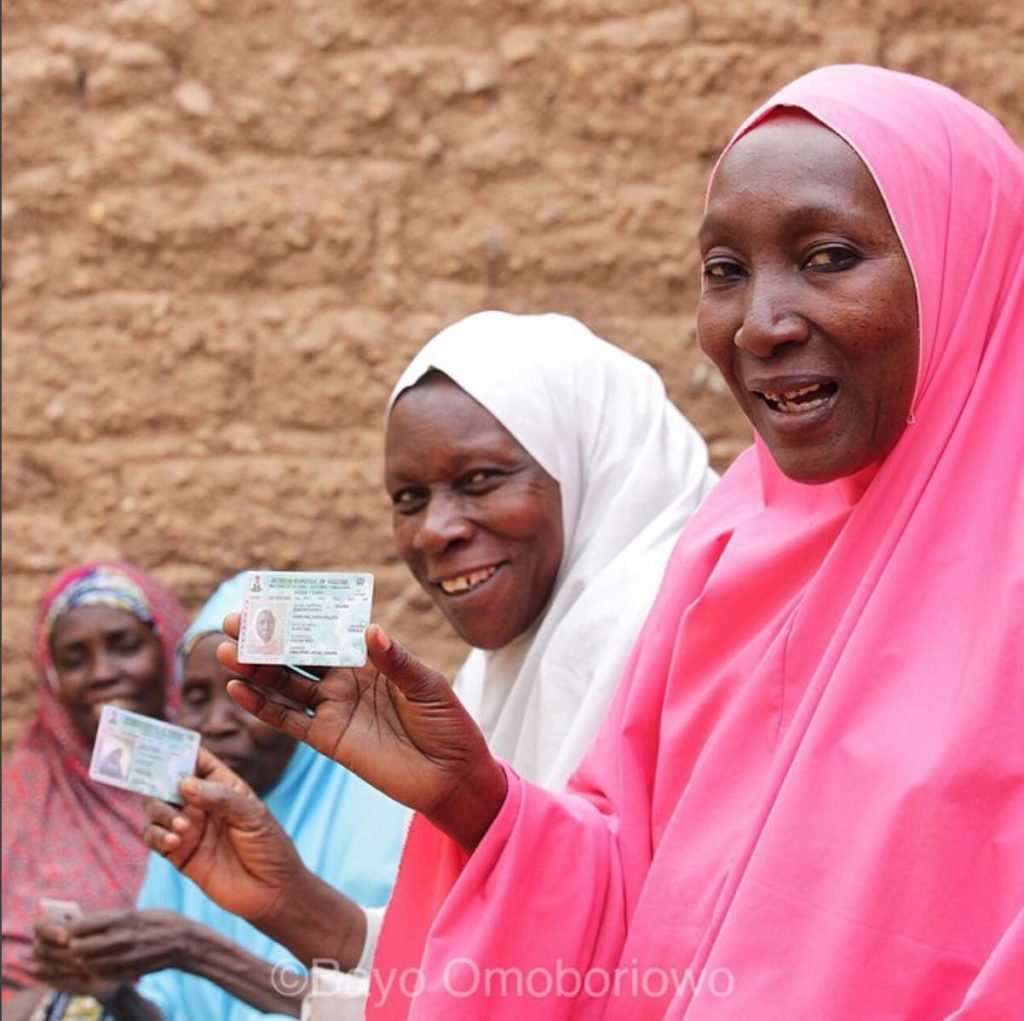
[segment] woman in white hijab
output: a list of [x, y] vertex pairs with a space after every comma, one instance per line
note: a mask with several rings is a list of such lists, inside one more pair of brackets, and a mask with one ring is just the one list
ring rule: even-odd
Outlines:
[[[493, 311], [474, 314], [440, 332], [422, 349], [399, 379], [389, 401], [385, 479], [395, 507], [394, 530], [399, 552], [463, 638], [474, 647], [453, 683], [494, 751], [525, 777], [552, 788], [561, 788], [587, 750], [614, 691], [680, 531], [716, 481], [702, 438], [666, 396], [662, 380], [651, 367], [602, 340], [573, 318], [557, 315], [526, 316]], [[241, 914], [304, 959], [336, 956], [341, 969], [368, 971], [380, 926], [380, 914], [362, 911], [335, 891], [313, 891], [296, 918], [293, 899], [280, 891], [309, 889], [282, 867], [285, 840], [224, 766], [205, 766], [208, 780], [199, 793], [187, 792], [189, 828], [171, 806], [151, 802], [146, 842], [198, 882], [222, 906]], [[337, 929], [366, 931], [360, 943], [337, 940], [315, 953], [301, 918], [337, 918]], [[321, 984], [310, 1018], [358, 1017], [354, 1002], [346, 1007]], [[292, 921], [266, 914], [268, 904], [288, 904]], [[217, 857], [218, 869], [205, 873], [196, 863]], [[339, 943], [363, 948], [362, 955], [338, 953]], [[330, 674], [317, 686], [322, 697], [330, 699]], [[491, 468], [511, 451], [515, 464]], [[231, 831], [247, 834], [231, 851]]]
[[599, 338], [578, 321], [561, 315], [526, 316], [490, 311], [469, 316], [439, 333], [421, 350], [397, 382], [388, 405], [390, 416], [401, 397], [433, 371], [442, 373], [494, 417], [559, 485], [564, 550], [555, 583], [544, 611], [527, 631], [498, 650], [473, 649], [454, 681], [456, 689], [485, 734], [493, 751], [527, 778], [553, 788], [562, 787], [591, 742], [660, 583], [665, 564], [683, 525], [715, 484], [703, 439], [667, 398], [662, 381], [651, 367]]

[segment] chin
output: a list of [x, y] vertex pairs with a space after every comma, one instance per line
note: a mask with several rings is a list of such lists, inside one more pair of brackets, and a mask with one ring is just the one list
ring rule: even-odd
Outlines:
[[822, 485], [854, 473], [858, 468], [829, 457], [827, 451], [822, 452], [824, 456], [815, 456], [809, 451], [798, 451], [789, 447], [784, 447], [780, 450], [769, 448], [772, 458], [781, 472], [794, 482], [810, 485]]
[[511, 628], [506, 624], [498, 629], [486, 624], [474, 626], [473, 622], [465, 623], [449, 618], [450, 622], [458, 634], [460, 638], [472, 647], [488, 651], [495, 651], [509, 644], [527, 629], [524, 628]]

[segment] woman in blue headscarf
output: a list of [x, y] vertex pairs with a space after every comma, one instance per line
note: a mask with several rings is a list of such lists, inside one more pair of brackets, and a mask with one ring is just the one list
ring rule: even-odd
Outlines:
[[[284, 948], [240, 918], [219, 908], [194, 884], [159, 855], [152, 855], [135, 910], [96, 912], [68, 926], [68, 946], [41, 945], [37, 952], [58, 972], [64, 956], [73, 957], [94, 978], [112, 982], [106, 999], [110, 1016], [246, 1021], [272, 1013], [297, 1017], [301, 1003], [301, 968]], [[291, 838], [305, 866], [321, 880], [365, 905], [384, 905], [390, 892], [406, 826], [407, 811], [309, 747], [298, 744], [237, 708], [224, 691], [230, 676], [215, 658], [223, 617], [241, 603], [242, 574], [220, 586], [186, 633], [179, 648], [182, 708], [179, 722], [202, 733], [204, 746], [232, 769], [260, 799]]]

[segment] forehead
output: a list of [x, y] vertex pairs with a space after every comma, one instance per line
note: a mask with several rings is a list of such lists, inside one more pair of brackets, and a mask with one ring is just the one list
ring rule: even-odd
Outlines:
[[149, 627], [131, 613], [120, 608], [96, 605], [98, 606], [79, 606], [62, 615], [54, 624], [51, 634], [51, 643], [55, 645], [96, 639], [113, 632], [136, 631], [151, 633]]
[[384, 469], [389, 477], [397, 473], [406, 474], [426, 466], [426, 462], [460, 464], [482, 454], [496, 455], [529, 456], [508, 430], [484, 407], [447, 377], [434, 375], [406, 391], [397, 400], [388, 421]]
[[721, 161], [711, 186], [701, 238], [723, 226], [747, 222], [752, 212], [780, 217], [793, 210], [825, 214], [836, 213], [871, 226], [891, 229], [888, 210], [869, 170], [851, 146], [822, 124], [805, 115], [785, 113], [759, 125], [738, 140]]
[[201, 675], [205, 676], [217, 675], [224, 671], [216, 657], [216, 651], [221, 642], [225, 640], [225, 636], [219, 631], [202, 636], [189, 651], [185, 659], [184, 666], [186, 677]]

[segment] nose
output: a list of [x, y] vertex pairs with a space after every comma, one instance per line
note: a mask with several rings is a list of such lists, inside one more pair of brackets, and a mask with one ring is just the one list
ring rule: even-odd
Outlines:
[[88, 683], [92, 686], [99, 687], [111, 684], [117, 681], [119, 674], [117, 657], [111, 654], [110, 650], [100, 647], [95, 650], [91, 659]]
[[761, 358], [770, 358], [783, 344], [804, 343], [810, 338], [810, 328], [808, 322], [797, 310], [787, 287], [773, 275], [756, 275], [751, 278], [748, 288], [748, 301], [744, 310], [743, 319], [734, 336], [735, 346]]
[[473, 525], [466, 515], [460, 499], [453, 493], [435, 493], [430, 499], [422, 515], [414, 540], [414, 546], [418, 551], [426, 553], [436, 553], [445, 552], [452, 544], [470, 539], [473, 533]]

